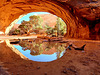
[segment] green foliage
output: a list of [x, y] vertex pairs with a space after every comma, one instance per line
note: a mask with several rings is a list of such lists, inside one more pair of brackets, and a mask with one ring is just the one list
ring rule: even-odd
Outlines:
[[14, 31], [18, 34], [19, 32], [20, 34], [23, 33], [28, 33], [33, 30], [35, 29], [39, 30], [43, 28], [42, 25], [43, 20], [40, 16], [35, 16], [35, 15], [28, 17], [31, 19], [29, 21], [25, 21], [25, 20], [22, 21], [20, 26], [18, 27], [20, 31], [21, 29], [21, 32], [20, 32], [16, 30]]
[[47, 35], [49, 35], [53, 34], [53, 28], [47, 25], [45, 25], [45, 27]]
[[64, 35], [66, 32], [66, 25], [64, 21], [60, 18], [58, 16], [57, 21], [57, 23], [55, 27], [57, 30], [57, 34], [60, 35]]
[[48, 25], [45, 25], [45, 27], [47, 35], [52, 35], [50, 36], [56, 35], [57, 32], [57, 35], [62, 35], [63, 36], [66, 32], [66, 25], [64, 21], [60, 18], [58, 16], [57, 21], [55, 27], [53, 28]]
[[24, 28], [24, 26], [26, 25], [22, 24], [17, 28]]
[[14, 31], [19, 33], [21, 31], [17, 29], [14, 29], [16, 30]]
[[16, 30], [12, 33], [15, 34], [20, 34], [20, 30], [18, 29], [14, 29]]
[[33, 24], [33, 29], [42, 29], [43, 28], [42, 25], [43, 19], [39, 16], [34, 15], [29, 17], [30, 19], [31, 24]]

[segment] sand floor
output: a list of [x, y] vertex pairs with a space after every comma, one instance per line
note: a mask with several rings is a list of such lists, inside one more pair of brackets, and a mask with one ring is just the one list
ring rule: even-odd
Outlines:
[[76, 41], [71, 41], [71, 43], [72, 43], [79, 47], [85, 44], [86, 44], [86, 46], [84, 52], [72, 49], [73, 50], [66, 50], [65, 54], [59, 59], [56, 60], [51, 62], [37, 62], [29, 60], [23, 59], [17, 54], [12, 51], [12, 49], [7, 46], [5, 42], [0, 44], [0, 63], [1, 61], [0, 66], [0, 75], [100, 75], [100, 42], [86, 41], [80, 41], [74, 40]]

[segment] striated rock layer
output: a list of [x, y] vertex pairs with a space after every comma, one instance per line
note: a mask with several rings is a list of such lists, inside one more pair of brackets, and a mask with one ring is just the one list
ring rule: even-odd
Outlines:
[[96, 39], [100, 40], [100, 0], [1, 0], [0, 3], [0, 31], [6, 32], [5, 31], [6, 29], [10, 24], [12, 22], [20, 16], [20, 15], [25, 14], [32, 12], [37, 12], [42, 11], [49, 12], [60, 17], [66, 22], [67, 26], [67, 35], [66, 33], [65, 37], [74, 38], [91, 39]]

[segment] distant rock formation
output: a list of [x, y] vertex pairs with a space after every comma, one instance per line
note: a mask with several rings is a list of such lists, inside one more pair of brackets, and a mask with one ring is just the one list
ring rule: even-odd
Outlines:
[[46, 24], [50, 26], [50, 27], [54, 27], [56, 24], [57, 18], [58, 17], [52, 14], [40, 14], [42, 15], [38, 15], [42, 17], [43, 21], [42, 26], [43, 24], [43, 28], [45, 24], [46, 26]]

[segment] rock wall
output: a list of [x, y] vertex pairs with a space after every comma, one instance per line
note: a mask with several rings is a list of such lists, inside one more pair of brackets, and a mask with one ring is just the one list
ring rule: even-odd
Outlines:
[[11, 23], [6, 29], [5, 31], [5, 35], [8, 35], [11, 29], [13, 30], [14, 28], [13, 29], [14, 25], [25, 15], [20, 15], [19, 18], [18, 18]]
[[20, 16], [20, 15], [25, 14], [32, 12], [42, 11], [49, 12], [60, 17], [66, 22], [67, 26], [67, 33], [65, 37], [74, 38], [91, 39], [100, 39], [100, 0], [1, 0], [0, 3], [0, 31], [1, 31], [5, 32], [6, 28], [16, 19]]
[[[71, 7], [72, 13], [74, 16], [75, 17], [76, 17], [78, 23], [80, 23], [76, 26], [80, 26], [83, 27], [80, 31], [80, 27], [79, 29], [80, 35], [83, 35], [82, 38], [84, 38], [88, 37], [88, 39], [96, 39], [100, 40], [100, 0], [57, 0], [61, 2], [62, 2], [66, 5], [69, 5], [70, 9]], [[87, 36], [85, 34], [86, 32]], [[78, 36], [80, 37], [82, 36]]]

